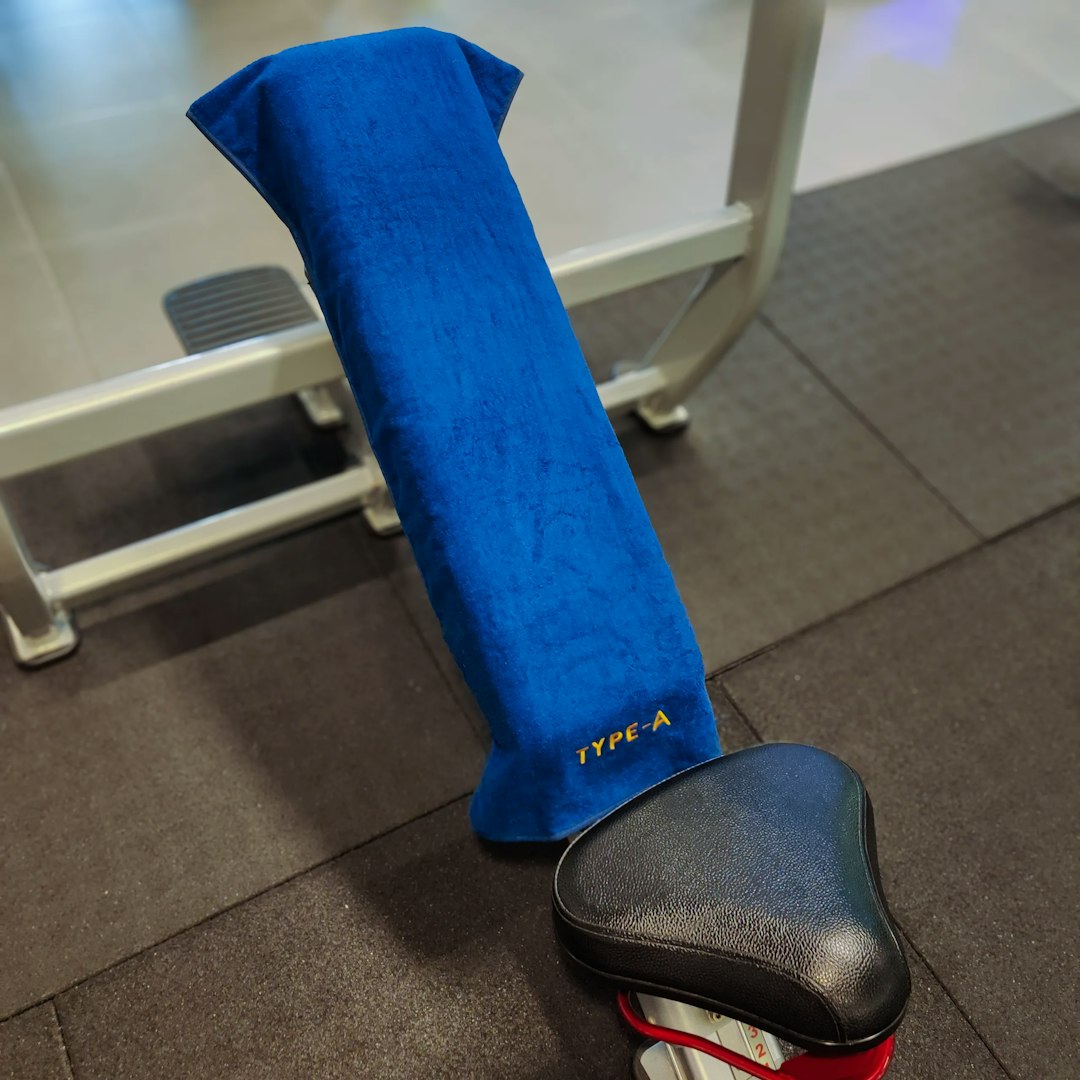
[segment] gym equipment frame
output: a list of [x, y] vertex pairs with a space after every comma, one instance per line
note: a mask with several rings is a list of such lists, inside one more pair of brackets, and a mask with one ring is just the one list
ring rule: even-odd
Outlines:
[[[399, 527], [380, 469], [371, 453], [324, 324], [314, 323], [199, 353], [0, 411], [0, 481], [277, 397], [296, 395], [315, 424], [340, 427], [353, 464], [337, 474], [57, 569], [36, 565], [7, 509], [0, 500], [0, 614], [17, 663], [38, 666], [72, 652], [78, 640], [70, 611], [115, 593], [358, 509], [380, 535]], [[824, 16], [824, 0], [753, 0], [726, 206], [714, 213], [677, 225], [574, 250], [548, 263], [567, 309], [693, 269], [704, 271], [683, 306], [636, 367], [621, 370], [597, 389], [609, 416], [636, 413], [654, 432], [676, 432], [689, 420], [683, 403], [752, 320], [775, 271], [784, 238]]]

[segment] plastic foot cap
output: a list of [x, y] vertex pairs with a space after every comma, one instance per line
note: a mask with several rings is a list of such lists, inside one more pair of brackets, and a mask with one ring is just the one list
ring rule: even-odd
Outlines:
[[690, 414], [684, 406], [678, 405], [671, 409], [660, 410], [643, 403], [636, 407], [635, 414], [642, 423], [653, 433], [663, 435], [672, 435], [679, 434], [687, 428], [690, 422]]
[[58, 612], [54, 614], [51, 628], [44, 634], [34, 636], [24, 635], [6, 613], [0, 613], [17, 663], [26, 667], [38, 667], [73, 653], [78, 644], [78, 634], [69, 616], [63, 612]]

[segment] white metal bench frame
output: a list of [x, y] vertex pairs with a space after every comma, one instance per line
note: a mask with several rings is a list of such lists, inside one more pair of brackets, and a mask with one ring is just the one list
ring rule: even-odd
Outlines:
[[[78, 642], [70, 611], [106, 596], [359, 508], [378, 532], [396, 531], [397, 520], [382, 476], [344, 386], [341, 367], [323, 323], [312, 324], [182, 358], [0, 411], [0, 481], [280, 396], [298, 394], [312, 416], [340, 422], [354, 463], [337, 474], [57, 569], [38, 568], [0, 500], [0, 612], [16, 661], [34, 667], [69, 653]], [[785, 232], [824, 15], [824, 0], [755, 0], [749, 31], [726, 208], [688, 223], [574, 250], [548, 264], [567, 308], [694, 269], [706, 271], [686, 302], [638, 366], [597, 386], [609, 416], [635, 412], [657, 430], [686, 423], [683, 403], [753, 318], [776, 268]]]

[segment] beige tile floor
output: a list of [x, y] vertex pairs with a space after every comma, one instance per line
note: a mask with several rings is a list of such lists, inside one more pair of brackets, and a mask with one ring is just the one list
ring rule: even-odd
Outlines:
[[[548, 253], [684, 217], [722, 202], [749, 0], [365, 0], [0, 0], [0, 353], [0, 406], [170, 358], [180, 352], [159, 308], [165, 290], [198, 275], [267, 260], [298, 270], [298, 259], [283, 227], [183, 118], [192, 98], [253, 58], [300, 42], [403, 25], [431, 25], [463, 34], [519, 65], [528, 75], [503, 134], [508, 157]], [[799, 178], [805, 190], [1073, 110], [1080, 104], [1080, 11], [1072, 0], [1020, 5], [1008, 0], [832, 0]]]

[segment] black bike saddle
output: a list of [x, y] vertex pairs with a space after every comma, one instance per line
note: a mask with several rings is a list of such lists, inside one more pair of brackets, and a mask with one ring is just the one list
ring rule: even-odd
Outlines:
[[576, 960], [624, 987], [688, 1002], [758, 1026], [811, 1051], [855, 1051], [879, 1044], [899, 1026], [910, 990], [910, 978], [896, 928], [885, 903], [877, 870], [872, 809], [861, 779], [848, 765], [824, 751], [801, 745], [769, 744], [743, 750], [692, 768], [643, 793], [583, 833], [565, 850], [554, 883], [555, 921], [560, 940]]

